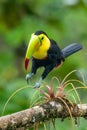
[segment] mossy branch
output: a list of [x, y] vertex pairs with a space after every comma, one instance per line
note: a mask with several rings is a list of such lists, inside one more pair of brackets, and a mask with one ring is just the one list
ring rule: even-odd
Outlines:
[[[0, 130], [16, 130], [18, 128], [22, 128], [20, 129], [24, 128], [24, 129], [35, 126], [35, 124], [39, 124], [38, 123], [46, 121], [52, 119], [59, 118], [63, 119], [71, 116], [70, 115], [70, 114], [65, 104], [66, 103], [70, 110], [73, 117], [80, 117], [87, 118], [87, 104], [77, 104], [77, 105], [73, 103], [72, 105], [67, 99], [63, 98], [62, 100], [59, 98], [55, 98], [39, 106], [32, 107], [32, 108], [21, 111], [13, 114], [0, 117]], [[64, 102], [61, 101], [63, 100]]]

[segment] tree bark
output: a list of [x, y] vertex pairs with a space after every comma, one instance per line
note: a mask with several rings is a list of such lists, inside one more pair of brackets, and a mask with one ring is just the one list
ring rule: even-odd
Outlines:
[[59, 118], [61, 118], [61, 120], [64, 120], [64, 118], [70, 117], [70, 111], [73, 118], [74, 117], [82, 117], [86, 119], [87, 119], [87, 104], [77, 104], [77, 105], [73, 103], [70, 103], [69, 100], [68, 100], [64, 98], [55, 98], [41, 105], [36, 106], [29, 109], [24, 110], [16, 113], [0, 117], [0, 130], [17, 130], [18, 128], [22, 130], [22, 128], [27, 129], [25, 128], [33, 127], [34, 125], [39, 123], [42, 122], [52, 119]]

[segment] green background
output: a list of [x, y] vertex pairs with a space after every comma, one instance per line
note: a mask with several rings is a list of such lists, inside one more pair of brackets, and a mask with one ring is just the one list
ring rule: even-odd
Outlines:
[[[66, 75], [73, 70], [80, 70], [84, 76], [85, 82], [86, 84], [87, 80], [87, 25], [87, 1], [85, 0], [29, 0], [0, 0], [0, 115], [4, 115], [13, 113], [30, 107], [32, 103], [36, 104], [37, 103], [38, 95], [41, 96], [36, 90], [32, 89], [33, 86], [35, 82], [39, 80], [40, 75], [43, 70], [44, 69], [39, 69], [36, 76], [30, 81], [29, 85], [28, 86], [25, 80], [25, 78], [26, 73], [27, 73], [24, 68], [24, 61], [26, 50], [31, 34], [37, 30], [41, 30], [45, 31], [48, 35], [50, 37], [56, 41], [58, 41], [57, 42], [61, 49], [68, 45], [72, 43], [81, 43], [83, 46], [83, 50], [73, 55], [66, 59], [65, 63], [59, 69], [55, 69], [48, 75], [44, 81], [44, 83], [49, 85], [53, 76], [57, 76], [60, 81], [61, 82]], [[60, 119], [56, 119], [56, 129], [62, 130], [64, 129], [68, 130], [72, 129], [72, 127], [71, 120], [67, 119], [63, 122], [60, 121]], [[80, 125], [78, 121], [78, 123], [79, 127], [75, 126], [75, 130], [86, 130], [87, 128], [87, 124], [85, 119], [80, 119]], [[82, 89], [78, 91], [78, 92], [80, 96], [82, 104], [83, 103], [87, 103], [86, 95], [86, 89]], [[74, 79], [72, 78], [78, 79], [82, 81], [82, 79], [80, 74], [78, 71], [69, 76], [69, 79]], [[11, 98], [7, 104], [5, 110], [4, 109], [4, 107], [6, 102], [9, 98], [10, 97]], [[53, 86], [54, 87], [59, 84], [55, 81], [55, 82]], [[53, 128], [49, 126], [49, 122], [46, 127], [52, 129], [54, 129]], [[31, 67], [31, 63], [30, 62], [29, 70], [30, 72]], [[40, 130], [44, 129], [42, 124]], [[21, 90], [20, 91], [21, 88], [25, 88]], [[18, 91], [17, 93], [15, 92]]]

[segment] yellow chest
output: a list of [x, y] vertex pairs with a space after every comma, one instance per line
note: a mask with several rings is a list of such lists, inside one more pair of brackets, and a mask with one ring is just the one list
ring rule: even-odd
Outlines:
[[33, 57], [37, 59], [42, 59], [46, 57], [47, 55], [47, 51], [49, 50], [50, 46], [50, 41], [45, 40], [47, 41], [43, 42], [41, 46], [34, 52]]

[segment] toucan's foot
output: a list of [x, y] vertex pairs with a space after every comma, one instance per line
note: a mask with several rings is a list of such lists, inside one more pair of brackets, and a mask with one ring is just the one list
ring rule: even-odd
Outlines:
[[41, 82], [37, 82], [34, 87], [35, 89], [40, 87], [41, 86]]
[[35, 86], [33, 87], [35, 88], [39, 88], [41, 86], [42, 82], [42, 78], [41, 77], [39, 82], [36, 82]]
[[31, 73], [30, 74], [26, 74], [26, 77], [25, 78], [28, 84], [29, 79], [35, 74]]

